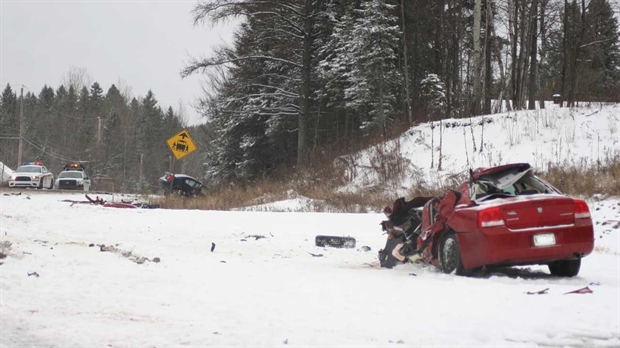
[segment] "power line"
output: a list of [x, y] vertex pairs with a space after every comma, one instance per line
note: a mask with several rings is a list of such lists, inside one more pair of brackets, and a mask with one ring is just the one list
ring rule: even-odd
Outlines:
[[23, 140], [30, 144], [30, 145], [51, 157], [57, 158], [67, 162], [72, 162], [73, 160], [51, 153], [36, 145], [26, 138], [24, 136]]
[[[84, 118], [79, 117], [71, 116], [59, 110], [53, 106], [46, 103], [43, 99], [37, 97], [37, 101], [39, 101], [46, 106], [51, 109], [68, 118], [76, 120], [94, 120], [99, 118], [101, 117], [82, 117]], [[27, 86], [23, 85], [21, 85], [25, 88], [34, 95], [34, 92], [30, 90]]]

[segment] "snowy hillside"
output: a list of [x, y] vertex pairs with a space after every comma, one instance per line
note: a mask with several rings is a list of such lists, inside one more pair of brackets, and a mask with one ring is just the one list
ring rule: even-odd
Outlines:
[[[371, 148], [350, 157], [347, 174], [352, 180], [346, 189], [355, 190], [376, 185], [381, 178], [374, 169], [382, 156], [398, 154], [405, 159], [403, 175], [391, 181], [392, 188], [401, 194], [422, 180], [431, 185], [441, 182], [452, 175], [466, 173], [471, 169], [515, 162], [529, 162], [536, 170], [545, 171], [549, 163], [584, 166], [605, 162], [611, 157], [620, 155], [620, 104], [603, 105], [599, 104], [571, 109], [558, 107], [550, 103], [542, 110], [512, 112], [462, 119], [448, 119], [441, 122], [425, 123], [414, 127], [398, 138], [380, 146]], [[441, 170], [438, 170], [440, 150], [440, 128], [442, 129]]]

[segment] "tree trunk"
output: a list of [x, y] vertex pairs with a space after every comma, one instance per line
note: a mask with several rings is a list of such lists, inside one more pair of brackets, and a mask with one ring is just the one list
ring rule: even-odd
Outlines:
[[297, 159], [297, 167], [299, 168], [308, 164], [307, 138], [307, 123], [309, 118], [310, 102], [311, 54], [313, 36], [312, 35], [312, 0], [306, 0], [305, 3], [304, 39], [303, 44], [303, 52], [302, 77], [300, 113], [298, 119], [298, 136]]
[[509, 8], [511, 12], [509, 16], [511, 44], [511, 89], [512, 103], [516, 110], [517, 108], [517, 98], [518, 92], [517, 83], [517, 67], [518, 63], [517, 54], [518, 28], [518, 0], [513, 0]]
[[483, 114], [491, 114], [491, 92], [490, 94], [492, 80], [491, 61], [491, 44], [492, 46], [490, 35], [493, 24], [493, 12], [492, 1], [488, 0], [486, 2], [485, 38], [484, 55], [485, 59], [485, 63], [484, 86], [483, 91], [484, 99]]
[[[546, 55], [547, 50], [546, 37], [546, 33], [545, 12], [548, 0], [541, 0], [540, 9], [540, 33], [541, 41], [540, 60], [539, 65], [544, 66]], [[537, 89], [539, 98], [539, 106], [541, 110], [545, 108], [544, 102], [545, 96], [545, 86], [542, 86], [539, 84]]]
[[[506, 107], [508, 111], [511, 111], [510, 99], [506, 92], [509, 83], [508, 83], [501, 55], [501, 51], [498, 43], [494, 42], [493, 46], [494, 54], [497, 60], [500, 74], [500, 91], [498, 99], [498, 107], [494, 112], [502, 112], [502, 99], [505, 98], [506, 100]], [[494, 38], [496, 35], [494, 25], [492, 31]]]
[[568, 21], [568, 0], [564, 0], [564, 7], [563, 30], [563, 48], [564, 54], [562, 66], [561, 75], [560, 107], [564, 106], [565, 95], [566, 89], [566, 76], [567, 66], [569, 63], [569, 44], [568, 40], [569, 36]]
[[482, 84], [481, 77], [481, 51], [480, 40], [481, 18], [481, 0], [475, 0], [474, 15], [473, 38], [474, 64], [473, 91], [472, 110], [472, 114], [476, 115], [480, 114], [481, 88]]
[[531, 13], [532, 13], [531, 19], [532, 23], [530, 30], [531, 34], [530, 62], [529, 85], [528, 93], [529, 91], [528, 110], [535, 110], [537, 79], [537, 27], [538, 19], [537, 21], [538, 9], [538, 0], [533, 0]]
[[408, 53], [407, 48], [408, 44], [406, 38], [406, 26], [404, 6], [404, 0], [401, 0], [401, 15], [402, 21], [403, 43], [404, 68], [405, 86], [406, 96], [405, 96], [407, 112], [409, 126], [413, 124], [412, 112], [411, 107], [411, 96], [409, 86], [409, 78], [408, 57]]
[[379, 87], [379, 101], [378, 106], [379, 110], [379, 119], [382, 135], [384, 140], [387, 140], [387, 131], [385, 114], [384, 105], [384, 90], [383, 92], [384, 83], [382, 79], [383, 74], [382, 69], [379, 69], [379, 76], [376, 76]]
[[581, 45], [583, 41], [586, 26], [585, 15], [586, 11], [585, 0], [581, 0], [581, 24], [579, 36], [576, 42], [573, 47], [573, 53], [570, 76], [570, 89], [568, 99], [568, 103], [571, 107], [575, 106], [576, 89], [577, 79], [577, 64], [579, 60], [581, 52]]

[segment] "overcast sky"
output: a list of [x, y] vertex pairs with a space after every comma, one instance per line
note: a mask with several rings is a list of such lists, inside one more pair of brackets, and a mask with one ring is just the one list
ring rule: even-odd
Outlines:
[[104, 0], [58, 1], [0, 0], [0, 85], [2, 90], [10, 82], [17, 91], [22, 84], [37, 95], [45, 84], [56, 88], [60, 85], [62, 78], [72, 67], [85, 68], [94, 81], [98, 81], [106, 93], [109, 87], [120, 80], [132, 88], [134, 96], [144, 96], [149, 88], [153, 91], [162, 108], [172, 107], [178, 109], [180, 101], [185, 104], [185, 109], [191, 125], [202, 121], [191, 105], [201, 94], [201, 78], [197, 76], [181, 79], [179, 72], [191, 57], [209, 55], [213, 47], [229, 41], [234, 29], [233, 25], [215, 27], [193, 25], [191, 11], [198, 1], [132, 1]]

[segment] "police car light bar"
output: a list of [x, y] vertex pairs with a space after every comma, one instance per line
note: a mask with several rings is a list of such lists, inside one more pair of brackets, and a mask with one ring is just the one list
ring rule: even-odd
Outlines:
[[22, 165], [36, 165], [43, 166], [44, 164], [43, 162], [39, 161], [33, 161], [29, 162], [23, 162]]

